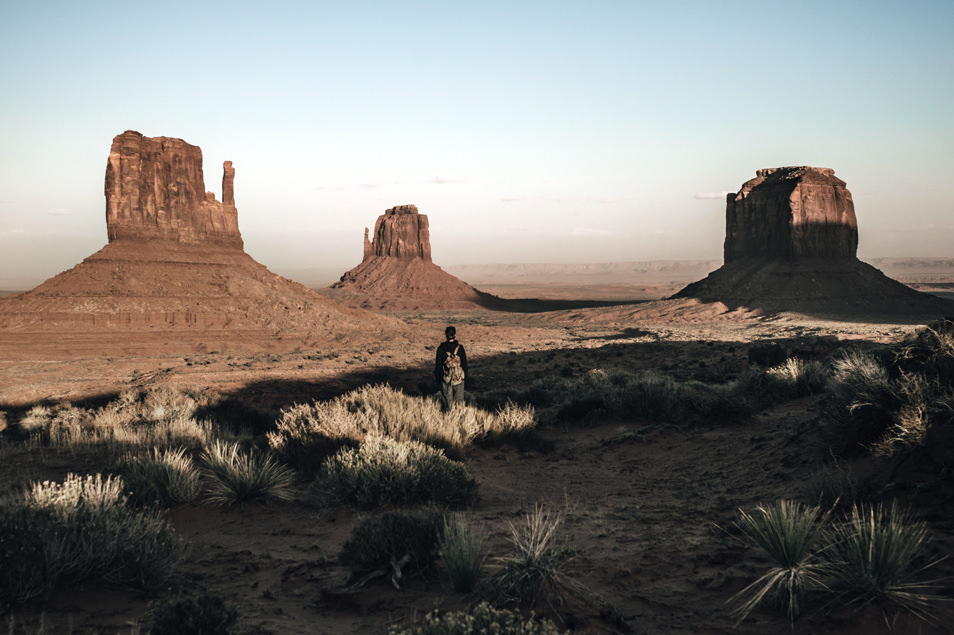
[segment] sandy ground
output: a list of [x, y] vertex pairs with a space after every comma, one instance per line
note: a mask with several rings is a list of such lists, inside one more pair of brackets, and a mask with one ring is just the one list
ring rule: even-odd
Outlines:
[[[809, 396], [744, 420], [688, 427], [638, 420], [602, 420], [587, 426], [543, 429], [534, 447], [470, 448], [462, 460], [480, 483], [481, 501], [466, 514], [490, 530], [496, 556], [507, 549], [508, 526], [539, 503], [564, 514], [563, 541], [576, 552], [564, 570], [610, 602], [624, 618], [622, 626], [601, 618], [598, 605], [573, 604], [558, 616], [585, 633], [771, 633], [854, 634], [887, 632], [937, 634], [954, 632], [954, 611], [944, 610], [936, 627], [901, 619], [889, 632], [876, 611], [806, 615], [791, 628], [783, 616], [766, 606], [736, 629], [726, 611], [725, 600], [763, 572], [768, 560], [726, 534], [738, 508], [806, 493], [810, 476], [826, 458], [818, 440], [818, 398]], [[275, 409], [316, 398], [327, 398], [367, 382], [387, 382], [413, 391], [428, 386], [433, 352], [446, 323], [455, 324], [472, 360], [471, 391], [522, 384], [553, 373], [571, 377], [596, 368], [655, 369], [683, 380], [726, 381], [746, 368], [749, 343], [774, 338], [788, 349], [821, 354], [843, 343], [889, 342], [916, 327], [916, 323], [830, 321], [816, 316], [762, 315], [689, 302], [526, 313], [482, 311], [398, 313], [409, 327], [398, 335], [371, 333], [367, 339], [310, 347], [290, 340], [251, 352], [223, 351], [214, 340], [171, 339], [170, 333], [144, 333], [128, 355], [93, 338], [75, 333], [76, 341], [0, 341], [0, 406], [11, 419], [37, 402], [68, 400], [91, 406], [126, 389], [162, 383], [206, 387], [237, 400]], [[470, 599], [454, 593], [439, 571], [398, 591], [382, 580], [354, 590], [336, 556], [360, 514], [349, 509], [321, 510], [307, 504], [303, 483], [301, 501], [220, 511], [200, 503], [171, 510], [168, 520], [192, 545], [192, 556], [183, 567], [177, 592], [186, 595], [214, 594], [227, 599], [239, 609], [241, 633], [380, 633], [418, 613], [464, 607]], [[157, 599], [111, 588], [91, 587], [58, 591], [4, 617], [35, 629], [41, 614], [48, 633], [134, 633]], [[6, 490], [33, 478], [59, 478], [68, 471], [97, 470], [97, 457], [12, 453], [0, 472]], [[931, 515], [936, 553], [954, 552], [954, 520], [949, 512]], [[946, 563], [939, 572], [949, 576], [954, 565]], [[859, 473], [871, 467], [859, 461]]]

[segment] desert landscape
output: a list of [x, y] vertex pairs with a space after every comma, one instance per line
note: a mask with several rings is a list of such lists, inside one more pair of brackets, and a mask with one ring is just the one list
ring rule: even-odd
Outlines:
[[[0, 490], [6, 506], [2, 619], [9, 633], [318, 633], [463, 632], [446, 625], [413, 632], [425, 615], [469, 615], [490, 601], [506, 620], [542, 619], [506, 632], [654, 633], [951, 633], [954, 532], [951, 425], [952, 261], [908, 258], [869, 264], [857, 260], [857, 224], [850, 194], [833, 170], [807, 167], [763, 169], [727, 199], [724, 261], [672, 261], [566, 265], [488, 265], [442, 269], [431, 258], [427, 216], [408, 203], [387, 209], [365, 233], [363, 261], [333, 284], [312, 288], [276, 274], [246, 254], [237, 222], [232, 161], [223, 166], [222, 203], [205, 191], [201, 150], [183, 140], [126, 132], [114, 138], [106, 170], [107, 246], [37, 288], [0, 297]], [[149, 518], [172, 557], [147, 561], [147, 550], [83, 570], [54, 567], [60, 552], [20, 516], [94, 513], [88, 494], [59, 509], [69, 483], [96, 476], [122, 479], [119, 518]], [[847, 559], [834, 558], [858, 510], [887, 510], [893, 502], [906, 512], [897, 523], [924, 532], [894, 576], [859, 590], [846, 582]], [[330, 478], [342, 454], [392, 442], [407, 456], [419, 441], [442, 471], [423, 495], [400, 498], [396, 475], [378, 477], [361, 497]], [[825, 531], [794, 565], [777, 562], [752, 540], [743, 518], [765, 518], [779, 501], [791, 501]], [[466, 407], [443, 413], [437, 401], [434, 353], [447, 325], [454, 325], [470, 359]], [[133, 482], [132, 465], [145, 465], [161, 451], [179, 451], [179, 462], [196, 466], [192, 493], [176, 498], [148, 479]], [[484, 534], [486, 558], [466, 591], [450, 573], [450, 528]], [[361, 534], [378, 523], [439, 517], [444, 536], [416, 556], [398, 545], [401, 532]], [[228, 484], [222, 447], [276, 479], [261, 490]], [[381, 542], [386, 555], [382, 570], [354, 565]], [[797, 577], [793, 594], [762, 577], [773, 570]], [[70, 534], [88, 551], [97, 534], [78, 522]], [[23, 499], [59, 511], [22, 513]], [[535, 561], [523, 551], [537, 522]], [[767, 596], [746, 606], [756, 588]]]

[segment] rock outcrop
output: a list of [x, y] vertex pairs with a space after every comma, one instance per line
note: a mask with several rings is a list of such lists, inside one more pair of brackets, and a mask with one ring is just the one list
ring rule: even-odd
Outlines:
[[794, 259], [803, 258], [852, 259], [856, 257], [858, 242], [858, 231], [852, 198], [843, 181], [835, 177], [832, 169], [803, 166], [757, 170], [757, 177], [745, 183], [738, 193], [727, 195], [724, 259], [726, 263], [749, 258], [773, 258]]
[[359, 341], [384, 328], [397, 335], [404, 327], [398, 320], [343, 306], [302, 285], [273, 273], [244, 252], [234, 202], [234, 167], [226, 160], [223, 178], [223, 202], [216, 202], [212, 193], [204, 193], [201, 149], [181, 140], [162, 137], [150, 138], [128, 131], [114, 138], [106, 171], [106, 212], [109, 243], [74, 267], [29, 291], [0, 298], [0, 349], [7, 358], [18, 354], [17, 340], [31, 344], [30, 355], [41, 349], [46, 357], [149, 354], [156, 355], [213, 350], [235, 352], [297, 350], [303, 346], [316, 349], [353, 340]]
[[234, 169], [230, 160], [224, 163], [222, 202], [216, 201], [213, 193], [205, 191], [202, 153], [200, 148], [177, 138], [160, 137], [150, 138], [134, 131], [127, 131], [114, 138], [107, 163], [105, 185], [107, 233], [109, 239], [166, 240], [189, 244], [214, 244], [243, 249], [243, 242], [239, 231], [234, 200]]
[[688, 285], [673, 297], [723, 302], [731, 309], [743, 307], [769, 311], [800, 311], [821, 314], [928, 314], [954, 310], [954, 303], [916, 291], [888, 277], [873, 267], [857, 259], [858, 227], [852, 198], [843, 181], [835, 177], [832, 169], [801, 166], [758, 170], [756, 178], [746, 182], [738, 192], [727, 196], [724, 265], [703, 279]]
[[362, 263], [342, 276], [328, 292], [334, 298], [351, 305], [368, 308], [402, 310], [426, 308], [471, 308], [489, 297], [448, 273], [432, 262], [428, 218], [413, 205], [401, 205], [389, 209], [377, 219], [374, 229], [373, 240], [369, 239], [369, 229], [365, 229]]
[[365, 228], [364, 261], [374, 257], [419, 258], [431, 263], [431, 252], [428, 219], [426, 215], [421, 215], [415, 205], [400, 205], [387, 210], [375, 222], [373, 240], [368, 239], [368, 228]]

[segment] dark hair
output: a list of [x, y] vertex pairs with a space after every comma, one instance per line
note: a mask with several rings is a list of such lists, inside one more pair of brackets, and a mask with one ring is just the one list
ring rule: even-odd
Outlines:
[[456, 328], [453, 326], [447, 326], [445, 330], [445, 336], [449, 338], [453, 338], [456, 337]]

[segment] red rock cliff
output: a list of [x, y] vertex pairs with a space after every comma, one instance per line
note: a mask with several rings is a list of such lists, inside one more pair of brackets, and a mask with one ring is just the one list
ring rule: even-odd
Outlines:
[[858, 231], [852, 198], [843, 181], [835, 177], [832, 169], [801, 166], [757, 170], [757, 177], [745, 183], [738, 193], [727, 195], [726, 230], [724, 257], [726, 263], [741, 259], [756, 258], [798, 259], [803, 258], [856, 258]]
[[205, 191], [201, 149], [180, 139], [164, 137], [149, 138], [135, 131], [127, 131], [114, 138], [107, 163], [105, 184], [107, 229], [109, 242], [119, 239], [163, 239], [188, 244], [214, 244], [242, 249], [243, 243], [238, 227], [233, 188], [234, 170], [230, 161], [225, 162], [223, 178], [223, 202], [216, 201], [213, 193]]
[[401, 205], [387, 210], [376, 220], [373, 240], [369, 241], [367, 228], [365, 232], [364, 245], [364, 262], [376, 256], [384, 256], [402, 258], [421, 258], [431, 263], [431, 254], [427, 216], [419, 214], [415, 205]]

